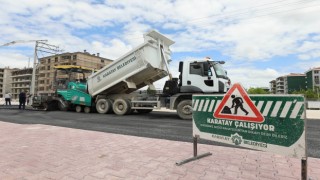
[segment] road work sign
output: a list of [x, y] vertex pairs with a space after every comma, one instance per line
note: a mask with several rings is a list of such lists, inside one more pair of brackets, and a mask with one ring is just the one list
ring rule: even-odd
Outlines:
[[236, 84], [224, 95], [194, 95], [192, 100], [193, 104], [193, 136], [199, 135], [201, 139], [206, 139], [248, 148], [271, 152], [297, 158], [306, 157], [305, 142], [305, 116], [304, 97], [299, 95], [253, 95], [249, 96], [240, 84]]

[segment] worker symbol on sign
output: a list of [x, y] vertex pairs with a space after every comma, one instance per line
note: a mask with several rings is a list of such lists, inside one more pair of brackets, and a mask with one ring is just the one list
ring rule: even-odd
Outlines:
[[233, 120], [244, 121], [260, 123], [264, 122], [264, 118], [260, 111], [257, 108], [244, 89], [239, 83], [235, 83], [224, 96], [221, 101], [218, 105], [213, 114], [213, 118], [214, 117], [218, 119], [224, 119]]
[[235, 108], [234, 110], [234, 114], [237, 114], [238, 110], [239, 106], [240, 108], [245, 114], [246, 115], [248, 115], [248, 111], [243, 108], [243, 103], [244, 103], [242, 98], [240, 97], [236, 97], [235, 95], [231, 95], [231, 98], [233, 98], [232, 102], [232, 106], [231, 108], [235, 107], [233, 108]]

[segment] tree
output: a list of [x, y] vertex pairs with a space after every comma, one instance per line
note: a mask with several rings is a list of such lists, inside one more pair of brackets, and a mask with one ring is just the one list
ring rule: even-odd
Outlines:
[[248, 92], [247, 90], [248, 94], [268, 94], [270, 93], [265, 90], [261, 88], [249, 88]]
[[292, 94], [303, 94], [306, 98], [311, 99], [315, 99], [319, 98], [317, 91], [313, 91], [312, 89], [306, 89], [308, 90], [304, 90], [296, 91], [292, 92]]

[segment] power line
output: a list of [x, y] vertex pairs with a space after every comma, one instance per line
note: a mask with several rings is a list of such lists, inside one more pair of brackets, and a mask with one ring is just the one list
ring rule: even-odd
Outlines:
[[[246, 17], [234, 19], [230, 19], [229, 21], [223, 21], [224, 24], [228, 24], [228, 23], [230, 24], [234, 22], [238, 22], [242, 20], [246, 20], [255, 19], [259, 18], [273, 15], [277, 14], [290, 13], [292, 11], [303, 9], [309, 8], [316, 7], [320, 6], [320, 4], [315, 5], [302, 7], [286, 10], [279, 11], [275, 12], [276, 11], [265, 14], [259, 15], [251, 17]], [[200, 26], [199, 26], [193, 25], [197, 27], [195, 28], [201, 28], [206, 27], [213, 26], [213, 24], [208, 25], [206, 24], [201, 26], [201, 23]], [[136, 38], [130, 38], [125, 40], [128, 40], [142, 39], [144, 37], [138, 37]]]
[[[298, 1], [285, 4], [278, 6], [268, 7], [260, 9], [256, 9], [252, 11], [248, 11], [234, 14], [229, 14], [231, 15], [225, 14], [227, 15], [221, 14], [220, 16], [213, 19], [214, 20], [218, 21], [226, 19], [231, 19], [235, 17], [238, 18], [242, 16], [249, 15], [254, 12], [258, 11], [258, 15], [264, 12], [267, 13], [272, 13], [276, 10], [281, 10], [280, 8], [286, 7], [284, 8], [290, 7], [294, 5], [306, 4], [306, 1], [304, 0], [300, 1]], [[315, 1], [316, 0], [310, 0], [312, 1], [308, 1], [308, 3]], [[298, 9], [302, 7], [297, 8]], [[210, 20], [212, 20], [211, 18]], [[191, 25], [193, 25], [192, 23]], [[196, 23], [195, 25], [197, 25]], [[287, 6], [284, 6], [285, 5]]]
[[[257, 6], [253, 6], [246, 9], [236, 10], [237, 11], [232, 11], [232, 13], [222, 14], [218, 14], [210, 16], [200, 18], [192, 19], [194, 20], [185, 21], [185, 24], [199, 28], [205, 27], [212, 26], [212, 24], [208, 25], [206, 23], [203, 27], [202, 24], [209, 22], [203, 22], [194, 24], [192, 23], [187, 23], [190, 22], [194, 22], [195, 20], [204, 19], [208, 19], [213, 20], [212, 19], [216, 22], [222, 21], [221, 22], [220, 24], [224, 23], [225, 24], [234, 22], [242, 20], [254, 19], [262, 17], [267, 16], [284, 13], [288, 13], [288, 12], [307, 8], [320, 6], [318, 5], [308, 6], [302, 7], [300, 6], [297, 8], [287, 10], [283, 10], [283, 7], [287, 8], [290, 7], [297, 7], [297, 5], [305, 4], [309, 4], [316, 1], [317, 0], [309, 0], [311, 1], [302, 0], [293, 2], [282, 3], [288, 1], [289, 0], [281, 0], [283, 1], [279, 1], [271, 3], [262, 4]], [[247, 11], [254, 8], [255, 7], [260, 7], [264, 6], [271, 5], [274, 4], [278, 5], [276, 6], [272, 6], [266, 7], [259, 9], [255, 9], [251, 11]], [[254, 12], [258, 11], [258, 12], [259, 13], [254, 16], [250, 17], [246, 17], [246, 15], [249, 15]], [[127, 38], [126, 40], [142, 39], [143, 37], [139, 36], [141, 37], [131, 38]], [[242, 11], [247, 10], [246, 12], [242, 12]], [[233, 13], [235, 12], [239, 12], [241, 13]], [[179, 24], [183, 25], [183, 22]], [[127, 34], [125, 35], [131, 35], [129, 34], [131, 33]], [[214, 18], [210, 18], [212, 17], [216, 17]], [[278, 4], [283, 3], [280, 5]]]
[[[309, 3], [317, 0], [308, 0], [310, 1], [302, 0], [292, 2], [288, 2], [289, 0], [280, 0], [282, 1], [278, 1], [270, 3], [266, 3], [254, 6], [229, 12], [222, 13], [216, 14], [209, 16], [196, 18], [186, 21], [178, 23], [181, 24], [188, 24], [195, 25], [199, 23], [196, 21], [200, 21], [199, 25], [200, 24], [205, 23], [207, 22], [200, 22], [203, 21], [206, 19], [208, 19], [212, 20], [212, 17], [218, 21], [222, 19], [223, 18], [230, 18], [228, 19], [235, 17], [243, 16], [247, 14], [249, 15], [251, 13], [257, 11], [260, 13], [264, 11], [273, 10], [278, 9], [284, 7], [291, 7], [289, 6], [304, 4]], [[125, 35], [137, 35], [137, 33], [128, 33]], [[263, 7], [265, 7], [264, 8], [260, 8], [259, 10], [259, 7]], [[282, 3], [284, 2], [288, 3]], [[140, 37], [141, 38], [137, 38], [138, 39], [142, 38]], [[136, 38], [132, 38], [135, 39], [137, 39]], [[272, 5], [274, 6], [269, 6]], [[268, 6], [266, 7], [263, 6]], [[238, 12], [240, 13], [235, 13]]]
[[[274, 12], [267, 14], [260, 15], [252, 17], [244, 18], [232, 19], [228, 21], [224, 21], [225, 24], [231, 24], [233, 22], [238, 22], [242, 20], [256, 19], [259, 18], [268, 16], [278, 14], [286, 13], [297, 10], [309, 8], [316, 7], [320, 6], [320, 4], [318, 4], [316, 5], [303, 7], [292, 9], [282, 11]], [[212, 26], [213, 25], [207, 25], [203, 26], [197, 26], [197, 28], [200, 28]]]

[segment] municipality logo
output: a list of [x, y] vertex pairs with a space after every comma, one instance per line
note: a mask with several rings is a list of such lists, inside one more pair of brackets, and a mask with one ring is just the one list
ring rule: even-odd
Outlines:
[[97, 81], [100, 82], [101, 81], [101, 77], [99, 76], [97, 76]]
[[242, 142], [242, 135], [241, 137], [238, 133], [234, 133], [236, 134], [231, 135], [231, 139], [234, 144], [236, 145], [240, 145]]

